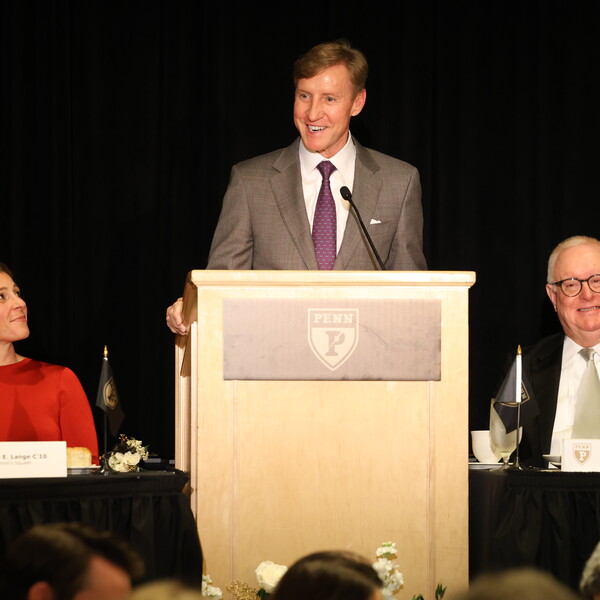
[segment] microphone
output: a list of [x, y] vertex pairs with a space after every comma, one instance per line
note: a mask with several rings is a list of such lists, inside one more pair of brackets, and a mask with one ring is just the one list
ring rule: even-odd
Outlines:
[[343, 198], [348, 201], [351, 207], [354, 211], [360, 225], [366, 237], [370, 247], [372, 251], [376, 258], [381, 270], [387, 270], [379, 255], [362, 219], [358, 209], [353, 201], [351, 192], [348, 187], [344, 186], [340, 188], [340, 192]]

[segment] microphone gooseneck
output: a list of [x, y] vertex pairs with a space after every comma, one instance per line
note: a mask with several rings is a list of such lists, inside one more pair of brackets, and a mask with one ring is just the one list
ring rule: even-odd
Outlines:
[[386, 270], [386, 268], [380, 257], [370, 236], [363, 221], [359, 211], [352, 199], [352, 195], [348, 187], [344, 186], [340, 188], [340, 192], [344, 200], [348, 201], [351, 207], [354, 211], [360, 225], [365, 235], [371, 249], [379, 265], [381, 270]]

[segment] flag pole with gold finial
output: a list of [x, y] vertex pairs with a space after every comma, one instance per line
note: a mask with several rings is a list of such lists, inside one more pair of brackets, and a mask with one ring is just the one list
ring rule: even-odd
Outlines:
[[[107, 448], [108, 440], [107, 442], [108, 419], [107, 411], [103, 411], [103, 458], [101, 462], [102, 471], [106, 471], [106, 465], [104, 464], [107, 460]], [[108, 351], [107, 346], [105, 343], [103, 353], [103, 361], [108, 361]]]
[[108, 428], [113, 436], [118, 437], [119, 432], [124, 416], [116, 385], [108, 358], [108, 350], [107, 345], [104, 345], [103, 358], [96, 400], [96, 406], [102, 409], [105, 415], [104, 422], [104, 454], [105, 458], [104, 463], [106, 463]]

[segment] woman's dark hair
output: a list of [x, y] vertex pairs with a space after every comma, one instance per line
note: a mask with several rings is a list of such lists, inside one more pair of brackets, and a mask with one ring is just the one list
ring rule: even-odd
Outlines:
[[11, 278], [11, 279], [15, 279], [14, 278], [11, 271], [8, 266], [1, 262], [0, 263], [0, 273], [4, 273], [8, 274]]
[[313, 600], [366, 600], [371, 597], [376, 590], [382, 588], [382, 582], [376, 572], [367, 560], [360, 555], [349, 551], [325, 551], [311, 554], [304, 557], [295, 562], [283, 576], [271, 596], [271, 600], [305, 600], [309, 598]]

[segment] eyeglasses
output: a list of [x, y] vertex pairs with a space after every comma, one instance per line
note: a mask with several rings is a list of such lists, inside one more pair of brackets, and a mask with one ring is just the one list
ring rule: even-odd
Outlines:
[[591, 291], [596, 293], [600, 293], [600, 274], [595, 274], [585, 279], [571, 278], [563, 279], [563, 280], [551, 283], [551, 285], [557, 285], [566, 296], [572, 297], [577, 296], [581, 291], [584, 283], [586, 281]]

